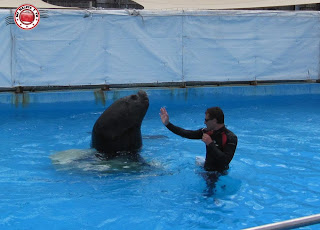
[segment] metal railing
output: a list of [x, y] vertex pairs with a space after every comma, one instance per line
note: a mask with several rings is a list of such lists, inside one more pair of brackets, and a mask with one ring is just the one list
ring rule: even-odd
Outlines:
[[318, 224], [320, 223], [320, 214], [316, 214], [316, 215], [307, 216], [307, 217], [298, 218], [280, 222], [275, 223], [271, 224], [264, 225], [256, 227], [244, 229], [245, 230], [282, 230], [293, 229], [297, 228], [311, 225]]

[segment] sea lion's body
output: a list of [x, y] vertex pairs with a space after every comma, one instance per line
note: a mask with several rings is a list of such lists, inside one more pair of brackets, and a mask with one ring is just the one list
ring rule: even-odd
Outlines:
[[124, 152], [130, 152], [135, 153], [140, 149], [142, 145], [141, 124], [149, 106], [149, 101], [146, 92], [140, 90], [137, 94], [121, 98], [116, 101], [104, 111], [102, 115], [98, 118], [93, 128], [92, 135], [92, 148], [95, 148], [99, 152], [104, 154], [104, 156], [108, 158], [117, 156]]

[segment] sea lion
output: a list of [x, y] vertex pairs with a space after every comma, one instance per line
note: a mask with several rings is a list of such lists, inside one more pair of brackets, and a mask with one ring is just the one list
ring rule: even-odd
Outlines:
[[102, 115], [98, 118], [93, 127], [91, 147], [96, 149], [98, 152], [102, 153], [105, 158], [112, 158], [124, 153], [135, 154], [140, 149], [142, 145], [141, 124], [149, 106], [149, 100], [146, 92], [141, 90], [136, 94], [121, 98], [116, 101], [105, 110]]

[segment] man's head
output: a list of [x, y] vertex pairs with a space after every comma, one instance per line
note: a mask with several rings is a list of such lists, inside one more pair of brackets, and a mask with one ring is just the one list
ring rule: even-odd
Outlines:
[[217, 129], [224, 125], [224, 114], [221, 108], [217, 107], [210, 107], [212, 108], [208, 108], [205, 113], [205, 121], [204, 123], [206, 124], [207, 128], [216, 130]]

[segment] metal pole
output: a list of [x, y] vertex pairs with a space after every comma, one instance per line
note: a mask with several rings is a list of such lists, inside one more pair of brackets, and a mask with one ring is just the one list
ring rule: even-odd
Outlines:
[[305, 217], [289, 220], [281, 222], [274, 223], [256, 227], [245, 229], [243, 230], [281, 230], [292, 229], [306, 226], [320, 223], [320, 214], [315, 214], [317, 215], [313, 215]]

